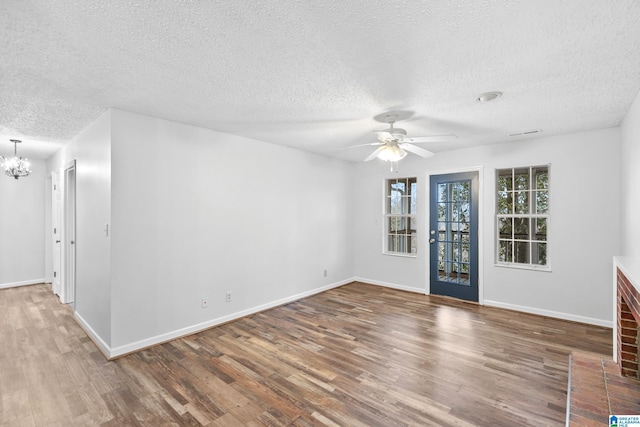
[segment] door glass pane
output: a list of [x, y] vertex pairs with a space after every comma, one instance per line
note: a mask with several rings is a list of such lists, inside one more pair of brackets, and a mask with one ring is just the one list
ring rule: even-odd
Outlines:
[[470, 259], [470, 246], [467, 242], [466, 244], [462, 244], [460, 245], [461, 251], [461, 256], [460, 258], [462, 262], [468, 263]]
[[468, 264], [470, 257], [470, 245], [469, 232], [471, 217], [470, 195], [471, 185], [469, 180], [438, 185], [438, 202], [437, 206], [438, 224], [438, 255], [437, 259], [439, 272], [439, 280], [458, 284], [462, 281], [468, 281], [468, 277], [460, 275], [464, 273], [468, 275], [468, 271], [462, 271], [463, 268], [468, 270]]
[[443, 183], [444, 184], [438, 184], [437, 189], [438, 187], [438, 201], [441, 202], [445, 202], [447, 199], [447, 195], [446, 188], [447, 190], [447, 185]]
[[438, 203], [438, 221], [445, 221], [446, 219], [447, 208], [447, 204], [445, 203]]
[[470, 217], [470, 203], [467, 201], [465, 201], [460, 203], [459, 208], [460, 208], [459, 215], [459, 221], [462, 223], [466, 223], [470, 222], [471, 218]]

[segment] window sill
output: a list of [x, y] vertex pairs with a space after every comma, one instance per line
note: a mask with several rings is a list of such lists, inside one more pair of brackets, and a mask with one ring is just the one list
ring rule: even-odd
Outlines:
[[540, 266], [528, 265], [508, 264], [494, 263], [494, 267], [513, 269], [526, 270], [533, 271], [548, 272], [552, 272], [551, 267], [549, 266]]
[[399, 253], [387, 252], [383, 252], [382, 255], [392, 256], [396, 257], [407, 258], [417, 258], [417, 254], [411, 254]]

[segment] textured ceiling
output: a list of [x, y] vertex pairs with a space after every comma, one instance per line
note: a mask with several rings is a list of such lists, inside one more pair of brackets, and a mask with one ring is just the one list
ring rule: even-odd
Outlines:
[[[640, 88], [640, 0], [415, 1], [359, 0], [272, 1], [78, 0], [3, 0], [0, 4], [0, 154], [11, 153], [10, 137], [24, 140], [19, 152], [45, 159], [110, 107], [119, 108], [351, 160], [361, 160], [372, 150], [368, 147], [343, 150], [339, 148], [376, 141], [371, 130], [385, 127], [375, 120], [388, 111], [402, 111], [411, 118], [398, 124], [414, 136], [455, 133], [460, 138], [455, 142], [422, 144], [427, 150], [438, 151], [507, 140], [510, 133], [541, 128], [541, 136], [617, 126]], [[495, 89], [505, 94], [492, 103], [476, 103], [476, 95]]]

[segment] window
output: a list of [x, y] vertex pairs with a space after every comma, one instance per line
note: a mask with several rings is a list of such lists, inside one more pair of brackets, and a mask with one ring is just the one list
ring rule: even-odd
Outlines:
[[385, 253], [409, 255], [415, 255], [417, 251], [416, 226], [417, 190], [417, 178], [410, 178], [390, 179], [386, 181], [385, 214]]
[[549, 217], [549, 166], [536, 166], [530, 167], [497, 170], [497, 202], [496, 207], [497, 227], [496, 264], [510, 266], [549, 269], [548, 235]]

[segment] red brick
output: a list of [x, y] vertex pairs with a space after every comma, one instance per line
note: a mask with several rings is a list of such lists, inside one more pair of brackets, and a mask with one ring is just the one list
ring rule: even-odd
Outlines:
[[634, 343], [637, 337], [637, 329], [623, 328], [621, 330], [621, 336], [625, 337], [629, 337], [634, 339]]
[[631, 370], [638, 371], [638, 363], [636, 362], [630, 362], [623, 359], [621, 362], [622, 369], [623, 368], [629, 369]]
[[620, 312], [620, 318], [624, 320], [627, 320], [635, 322], [635, 319], [630, 311], [624, 311]]

